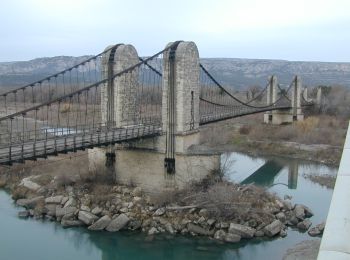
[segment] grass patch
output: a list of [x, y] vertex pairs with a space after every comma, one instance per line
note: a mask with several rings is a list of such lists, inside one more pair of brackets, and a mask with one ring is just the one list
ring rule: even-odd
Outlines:
[[247, 138], [244, 136], [236, 135], [232, 138], [231, 142], [232, 144], [237, 145], [242, 145], [247, 143]]

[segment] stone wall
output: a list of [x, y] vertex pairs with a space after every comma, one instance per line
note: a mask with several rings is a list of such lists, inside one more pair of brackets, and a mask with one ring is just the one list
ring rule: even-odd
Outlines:
[[[176, 174], [172, 175], [165, 174], [164, 163], [164, 154], [148, 150], [136, 149], [127, 149], [125, 150], [116, 150], [115, 172], [115, 176], [117, 183], [129, 185], [134, 185], [142, 187], [143, 190], [150, 193], [159, 193], [165, 190], [172, 189], [179, 189], [183, 188], [188, 184], [194, 181], [199, 181], [211, 174], [216, 169], [220, 168], [220, 155], [208, 155], [196, 154], [188, 155], [180, 154], [176, 155], [176, 165], [177, 169]], [[95, 148], [89, 151], [89, 161], [91, 169], [98, 170], [105, 170], [105, 148]]]

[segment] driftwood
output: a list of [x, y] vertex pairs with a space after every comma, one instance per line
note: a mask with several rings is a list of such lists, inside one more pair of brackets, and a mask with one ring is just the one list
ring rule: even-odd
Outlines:
[[198, 205], [190, 205], [186, 206], [182, 206], [170, 207], [166, 207], [167, 210], [183, 210], [188, 209], [197, 208], [200, 206]]

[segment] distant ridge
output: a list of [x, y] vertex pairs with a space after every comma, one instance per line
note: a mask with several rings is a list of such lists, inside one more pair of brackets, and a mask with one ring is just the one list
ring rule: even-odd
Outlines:
[[[273, 74], [277, 76], [279, 81], [284, 84], [288, 84], [292, 79], [294, 75], [299, 75], [302, 77], [303, 85], [311, 86], [324, 85], [341, 85], [350, 87], [350, 63], [338, 62], [315, 62], [293, 61], [279, 60], [257, 59], [217, 58], [202, 58], [201, 63], [224, 85], [234, 86], [237, 90], [256, 85], [262, 86], [266, 84], [267, 77]], [[78, 63], [90, 57], [89, 55], [77, 57], [63, 56], [39, 58], [28, 61], [0, 62], [0, 88], [19, 86], [30, 83]]]

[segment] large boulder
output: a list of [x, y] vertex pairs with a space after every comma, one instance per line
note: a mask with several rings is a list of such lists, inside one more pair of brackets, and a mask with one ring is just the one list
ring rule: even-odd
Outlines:
[[305, 217], [305, 210], [303, 206], [299, 204], [297, 204], [294, 209], [294, 213], [297, 218], [301, 220], [303, 220]]
[[286, 216], [283, 212], [279, 212], [279, 213], [275, 215], [277, 219], [281, 221], [282, 223], [286, 222]]
[[162, 208], [160, 208], [155, 211], [154, 216], [161, 216], [165, 214], [166, 210], [164, 207]]
[[56, 208], [56, 217], [63, 217], [65, 215], [74, 213], [73, 214], [77, 211], [77, 208], [75, 207], [70, 207], [62, 208], [61, 206], [57, 205]]
[[61, 220], [74, 220], [75, 218], [75, 214], [74, 213], [70, 213], [65, 215], [64, 215]]
[[200, 216], [205, 217], [203, 218], [208, 218], [209, 217], [209, 213], [207, 209], [201, 209], [198, 214]]
[[102, 213], [103, 209], [97, 206], [98, 207], [93, 208], [91, 212], [92, 214], [96, 215], [100, 215]]
[[275, 201], [276, 207], [277, 205], [279, 209], [282, 209], [284, 206], [283, 202], [278, 199], [276, 200]]
[[264, 232], [266, 236], [271, 237], [272, 237], [278, 234], [282, 229], [283, 225], [281, 221], [277, 220], [275, 220], [270, 224], [264, 227]]
[[54, 204], [49, 204], [45, 205], [45, 208], [46, 214], [53, 217], [56, 216], [56, 205]]
[[256, 231], [255, 229], [250, 227], [238, 224], [232, 223], [231, 223], [229, 227], [228, 233], [238, 235], [243, 238], [252, 238], [254, 235]]
[[61, 223], [62, 227], [66, 228], [71, 227], [81, 226], [85, 224], [82, 221], [78, 220], [70, 220], [62, 219]]
[[64, 204], [64, 207], [75, 207], [77, 206], [77, 202], [73, 197], [69, 197], [68, 201]]
[[312, 224], [312, 222], [308, 219], [304, 219], [304, 220], [300, 222], [297, 224], [297, 228], [304, 231], [308, 230], [309, 228]]
[[110, 223], [111, 222], [111, 218], [107, 215], [100, 218], [100, 219], [95, 222], [95, 223], [88, 227], [89, 230], [102, 230], [106, 228]]
[[128, 226], [129, 229], [133, 230], [137, 230], [141, 228], [142, 226], [142, 222], [139, 220], [134, 220], [136, 219], [129, 221]]
[[69, 199], [69, 197], [65, 197], [67, 196], [63, 197], [61, 201], [61, 205], [64, 206], [65, 204]]
[[164, 226], [166, 231], [171, 234], [174, 234], [175, 232], [172, 225], [170, 223], [166, 223], [168, 224], [164, 224], [166, 225]]
[[106, 228], [106, 230], [110, 232], [114, 232], [118, 231], [127, 226], [129, 219], [127, 215], [125, 214], [120, 214], [119, 216], [112, 220]]
[[83, 211], [91, 212], [91, 211], [90, 207], [89, 207], [85, 205], [81, 205], [80, 209]]
[[325, 225], [327, 223], [323, 222], [321, 223], [316, 225], [316, 226], [322, 233], [324, 231]]
[[20, 206], [24, 207], [28, 209], [32, 209], [36, 207], [39, 203], [43, 203], [44, 202], [44, 198], [43, 196], [40, 196], [29, 199], [20, 199], [16, 201], [16, 204]]
[[209, 219], [208, 218], [207, 223], [209, 226], [210, 227], [214, 225], [216, 221], [215, 219]]
[[238, 234], [227, 233], [224, 240], [227, 242], [234, 243], [236, 243], [240, 241], [241, 237], [242, 236], [236, 235]]
[[61, 195], [57, 196], [55, 196], [46, 198], [45, 201], [46, 204], [61, 204], [61, 202], [63, 198], [63, 196]]
[[314, 227], [312, 227], [308, 232], [309, 235], [313, 237], [316, 236], [321, 235], [322, 233], [316, 226]]
[[293, 210], [289, 211], [287, 211], [285, 212], [286, 220], [286, 224], [290, 226], [294, 226], [298, 224], [299, 220], [298, 219], [295, 215], [295, 211]]
[[192, 223], [189, 223], [187, 226], [188, 231], [192, 232], [199, 235], [212, 236], [214, 234], [214, 230], [208, 230], [201, 227]]
[[29, 217], [30, 213], [29, 215], [29, 211], [25, 210], [26, 211], [22, 211], [18, 212], [18, 217], [21, 218], [25, 218]]
[[291, 202], [288, 200], [284, 200], [283, 202], [282, 200], [283, 206], [283, 208], [289, 211], [290, 210], [292, 210], [293, 206]]
[[299, 205], [302, 206], [304, 209], [306, 219], [307, 218], [309, 218], [313, 216], [314, 214], [312, 210], [308, 207], [304, 205]]
[[223, 230], [217, 230], [214, 235], [214, 239], [221, 241], [224, 241], [226, 236], [226, 232]]
[[264, 235], [264, 231], [262, 230], [257, 230], [254, 235], [256, 237], [263, 237]]
[[157, 228], [153, 227], [148, 231], [148, 235], [151, 236], [156, 234], [160, 232], [159, 231]]
[[41, 187], [41, 186], [33, 181], [34, 178], [35, 180], [35, 176], [29, 176], [31, 177], [23, 178], [18, 186], [22, 186], [27, 188], [28, 189], [35, 191], [39, 190]]
[[97, 216], [89, 212], [83, 211], [79, 211], [78, 218], [80, 220], [87, 225], [90, 225], [94, 223], [98, 218]]
[[325, 222], [324, 222], [322, 223], [321, 223], [311, 228], [308, 232], [309, 235], [312, 236], [317, 236], [322, 234], [324, 230], [325, 226]]

